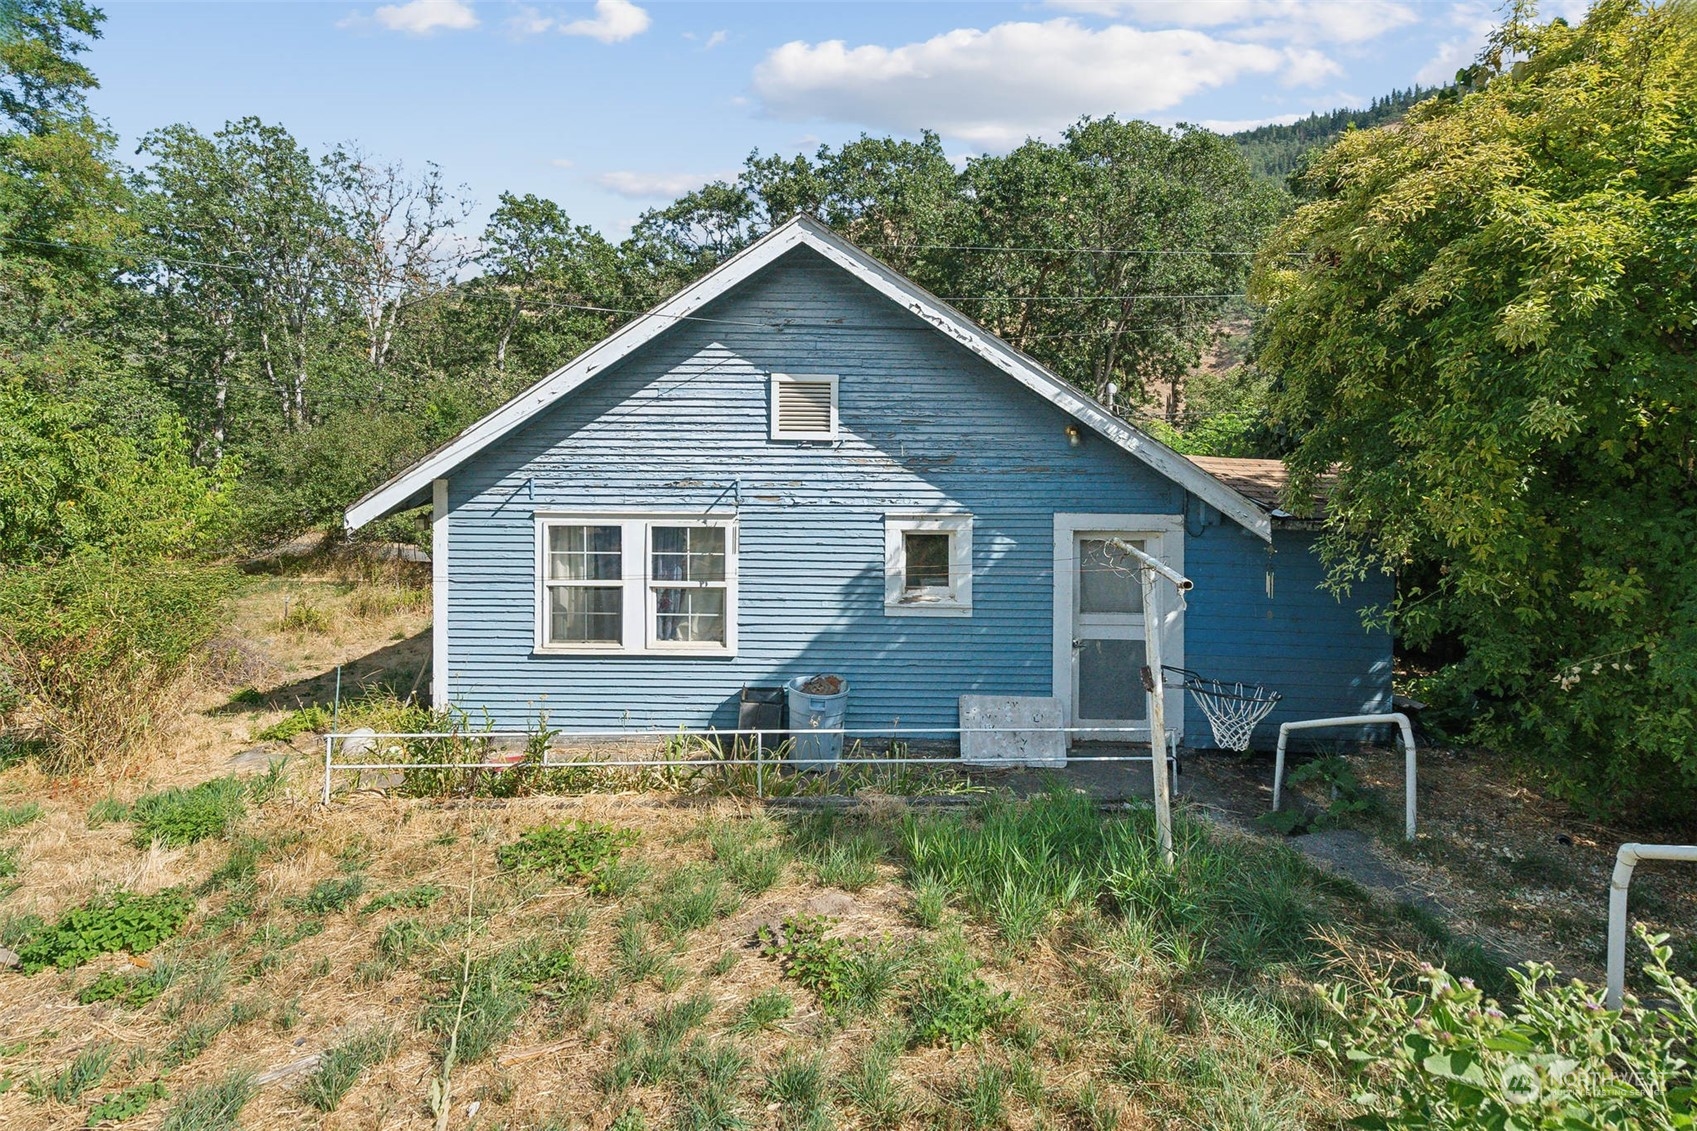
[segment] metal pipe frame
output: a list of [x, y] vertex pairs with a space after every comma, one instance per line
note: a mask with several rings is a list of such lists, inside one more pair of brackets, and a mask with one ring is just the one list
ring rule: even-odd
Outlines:
[[[555, 760], [556, 748], [547, 747], [537, 768], [553, 770], [570, 768], [591, 769], [636, 768], [661, 769], [754, 766], [758, 797], [764, 798], [764, 773], [767, 766], [779, 767], [783, 759], [767, 756], [766, 737], [786, 738], [796, 733], [841, 735], [847, 737], [879, 738], [906, 735], [925, 735], [938, 738], [969, 733], [990, 733], [1010, 728], [893, 728], [884, 730], [852, 728], [823, 729], [805, 731], [750, 729], [700, 731], [658, 730], [550, 731], [551, 738], [585, 738], [611, 740], [696, 738], [706, 740], [732, 737], [753, 739], [754, 757], [681, 757]], [[331, 803], [334, 772], [422, 770], [511, 770], [522, 764], [506, 758], [465, 762], [335, 762], [337, 743], [352, 737], [375, 743], [391, 740], [426, 739], [459, 739], [471, 742], [535, 738], [535, 731], [490, 731], [474, 732], [406, 732], [332, 733], [324, 735], [324, 769], [321, 801], [326, 807]], [[958, 755], [947, 757], [839, 757], [835, 765], [933, 765], [966, 768], [994, 768], [993, 764], [968, 763]], [[1149, 755], [1099, 755], [1068, 758], [1069, 763], [1154, 763], [1153, 746]], [[1012, 728], [1076, 734], [1137, 734], [1137, 728], [1069, 727], [1065, 728]], [[1170, 744], [1166, 761], [1176, 773], [1177, 756]], [[1169, 733], [1168, 742], [1176, 745], [1176, 736]]]
[[1288, 733], [1297, 730], [1395, 723], [1399, 726], [1405, 750], [1405, 840], [1414, 841], [1416, 833], [1416, 790], [1417, 760], [1412, 725], [1406, 714], [1399, 712], [1392, 712], [1285, 722], [1280, 726], [1276, 752], [1272, 807], [1274, 812], [1280, 808]]
[[1609, 888], [1609, 910], [1607, 944], [1607, 975], [1605, 1005], [1610, 1010], [1621, 1009], [1624, 992], [1626, 937], [1629, 886], [1636, 864], [1643, 860], [1672, 861], [1697, 863], [1697, 845], [1663, 845], [1626, 843], [1619, 846]]

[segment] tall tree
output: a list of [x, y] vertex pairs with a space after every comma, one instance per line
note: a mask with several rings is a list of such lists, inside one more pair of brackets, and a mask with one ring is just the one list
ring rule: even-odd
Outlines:
[[1203, 129], [1172, 130], [1111, 118], [1082, 120], [1067, 130], [1059, 146], [1032, 140], [1005, 156], [974, 159], [965, 174], [970, 205], [955, 241], [960, 248], [941, 272], [964, 309], [1083, 388], [1100, 396], [1113, 383], [1131, 400], [1159, 395], [1169, 418], [1177, 416], [1185, 377], [1214, 339], [1219, 313], [1248, 278], [1248, 253], [1276, 219], [1283, 199], [1277, 188], [1255, 177], [1228, 141]]
[[1482, 734], [1537, 753], [1571, 789], [1647, 797], [1690, 811], [1697, 784], [1697, 194], [1697, 9], [1688, 1], [1600, 0], [1581, 25], [1532, 26], [1518, 9], [1467, 81], [1473, 93], [1421, 104], [1396, 128], [1349, 133], [1306, 174], [1313, 197], [1271, 239], [1258, 266], [1256, 288], [1271, 304], [1262, 359], [1281, 383], [1275, 412], [1302, 437], [1292, 460], [1294, 499], [1336, 467], [1327, 552], [1340, 584], [1366, 569], [1402, 570], [1401, 594], [1387, 615], [1414, 646], [1449, 637], [1466, 651], [1434, 687], [1452, 705], [1478, 707]]
[[282, 428], [291, 432], [310, 425], [309, 382], [342, 297], [337, 286], [339, 233], [312, 157], [285, 129], [246, 117], [208, 137], [189, 126], [172, 126], [148, 135], [142, 149], [154, 159], [144, 185], [152, 197], [145, 214], [159, 269], [154, 284], [181, 309], [201, 360], [188, 367], [180, 393], [186, 410], [221, 443], [225, 434], [235, 350], [257, 378], [257, 392], [268, 394]]

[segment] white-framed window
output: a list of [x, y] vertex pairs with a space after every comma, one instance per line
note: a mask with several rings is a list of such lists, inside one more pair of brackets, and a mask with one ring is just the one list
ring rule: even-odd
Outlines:
[[972, 607], [972, 516], [956, 514], [894, 514], [885, 516], [885, 560], [886, 564], [885, 613], [894, 616], [970, 616]]
[[830, 374], [788, 374], [772, 373], [770, 381], [770, 438], [776, 440], [815, 441], [835, 441], [838, 437], [838, 376]]
[[535, 647], [539, 652], [571, 654], [584, 653], [734, 655], [736, 644], [737, 525], [734, 519], [652, 514], [548, 514], [536, 516], [538, 599]]

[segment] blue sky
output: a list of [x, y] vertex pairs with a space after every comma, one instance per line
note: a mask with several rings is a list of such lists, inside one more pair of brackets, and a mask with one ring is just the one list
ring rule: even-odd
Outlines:
[[[559, 201], [573, 218], [620, 237], [639, 212], [737, 167], [751, 149], [789, 154], [869, 133], [911, 136], [934, 127], [952, 157], [1007, 149], [1029, 135], [1051, 137], [1082, 113], [1203, 122], [1223, 129], [1364, 102], [1394, 87], [1445, 80], [1474, 55], [1498, 14], [1493, 0], [1057, 0], [1028, 3], [668, 3], [622, 0], [565, 3], [423, 0], [239, 3], [149, 3], [108, 0], [106, 34], [86, 59], [103, 82], [92, 101], [131, 152], [148, 129], [183, 121], [208, 131], [245, 114], [280, 123], [315, 149], [353, 139], [374, 156], [415, 166], [433, 160], [477, 201], [474, 230], [500, 191], [533, 192]], [[1545, 2], [1545, 14], [1578, 15], [1582, 1]]]

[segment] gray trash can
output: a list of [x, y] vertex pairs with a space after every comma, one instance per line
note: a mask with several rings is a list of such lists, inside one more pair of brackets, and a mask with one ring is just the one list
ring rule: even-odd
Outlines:
[[[792, 742], [790, 762], [805, 772], [833, 768], [840, 761], [844, 737], [839, 733], [815, 733], [819, 731], [839, 731], [844, 725], [849, 686], [841, 676], [821, 675], [793, 678], [786, 685]], [[803, 686], [834, 679], [840, 689], [829, 693], [803, 691]]]

